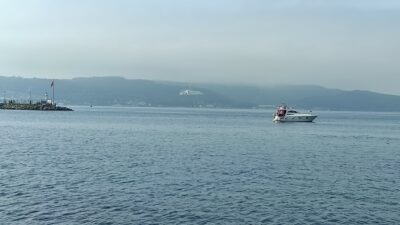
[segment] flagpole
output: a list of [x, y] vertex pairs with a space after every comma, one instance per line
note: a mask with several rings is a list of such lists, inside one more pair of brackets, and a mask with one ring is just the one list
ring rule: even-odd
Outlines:
[[55, 84], [54, 86], [54, 81], [53, 79], [52, 86], [52, 90], [53, 92], [52, 97], [52, 101], [53, 107], [55, 105], [54, 98], [54, 88]]

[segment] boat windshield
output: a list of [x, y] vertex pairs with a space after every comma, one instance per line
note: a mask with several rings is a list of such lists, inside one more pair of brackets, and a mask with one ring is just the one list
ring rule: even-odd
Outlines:
[[288, 113], [299, 113], [297, 111], [293, 110], [289, 110]]

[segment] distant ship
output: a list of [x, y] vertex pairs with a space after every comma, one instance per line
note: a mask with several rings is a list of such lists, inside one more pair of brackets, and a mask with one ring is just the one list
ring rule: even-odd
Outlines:
[[183, 96], [196, 95], [203, 95], [203, 92], [199, 91], [192, 90], [188, 89], [184, 90], [183, 90], [179, 92], [179, 95]]
[[288, 109], [289, 108], [285, 105], [280, 105], [277, 109], [276, 113], [273, 114], [273, 121], [278, 122], [311, 122], [318, 116], [316, 115], [312, 115], [310, 111], [310, 113], [300, 113], [294, 110]]

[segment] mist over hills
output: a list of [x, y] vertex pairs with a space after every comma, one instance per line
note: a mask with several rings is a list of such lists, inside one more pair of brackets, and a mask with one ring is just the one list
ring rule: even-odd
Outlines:
[[[140, 80], [131, 80], [119, 77], [93, 77], [89, 78], [80, 78], [55, 80], [55, 96], [56, 102], [71, 105], [113, 105], [136, 106], [183, 107], [220, 107], [231, 108], [274, 107], [282, 102], [297, 108], [307, 109], [342, 110], [371, 111], [400, 111], [400, 96], [390, 95], [358, 90], [354, 91], [347, 91], [336, 89], [330, 89], [319, 86], [307, 85], [287, 85], [267, 87], [262, 87], [239, 85], [199, 84], [190, 84], [175, 82]], [[30, 92], [33, 101], [44, 99], [45, 93], [51, 96], [50, 79], [7, 77], [0, 76], [0, 92], [6, 100], [28, 101]], [[187, 89], [193, 90], [203, 93], [198, 95], [179, 95], [181, 91]]]

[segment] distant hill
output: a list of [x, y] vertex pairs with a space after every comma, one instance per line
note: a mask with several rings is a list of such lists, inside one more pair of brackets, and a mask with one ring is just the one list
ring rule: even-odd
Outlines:
[[[282, 102], [297, 108], [310, 109], [343, 110], [374, 111], [400, 111], [400, 96], [382, 94], [366, 91], [346, 91], [335, 89], [330, 89], [318, 86], [283, 86], [261, 87], [238, 85], [194, 84], [188, 85], [183, 83], [145, 80], [132, 80], [119, 77], [93, 77], [91, 78], [79, 78], [55, 80], [56, 96], [56, 102], [72, 105], [115, 105], [138, 106], [195, 107], [231, 107], [235, 108], [272, 107]], [[30, 91], [33, 100], [44, 99], [45, 91], [51, 97], [51, 80], [46, 79], [11, 77], [0, 77], [0, 95], [4, 95], [7, 100], [28, 101]], [[194, 95], [180, 95], [180, 91], [189, 89], [196, 92], [183, 92], [185, 93], [202, 93]]]
[[[55, 96], [56, 102], [67, 104], [86, 105], [110, 105], [145, 106], [192, 107], [236, 107], [243, 108], [252, 107], [249, 103], [237, 101], [211, 90], [199, 87], [195, 90], [204, 93], [203, 95], [183, 96], [178, 94], [189, 87], [182, 84], [170, 82], [162, 82], [143, 80], [131, 80], [118, 77], [95, 77], [93, 78], [80, 78], [55, 80], [55, 88], [56, 92]], [[0, 93], [6, 92], [6, 98], [19, 101], [29, 100], [29, 91], [31, 91], [32, 99], [37, 100], [44, 99], [46, 91], [51, 98], [51, 89], [50, 85], [52, 80], [46, 79], [31, 79], [15, 77], [0, 77]]]
[[293, 106], [297, 108], [308, 109], [340, 110], [369, 111], [400, 111], [400, 96], [383, 94], [367, 91], [356, 90], [352, 91], [347, 91], [336, 89], [330, 89], [319, 86], [307, 85], [292, 85], [267, 87], [235, 86], [209, 85], [210, 90], [214, 90], [218, 93], [226, 95], [238, 100], [250, 103], [254, 105], [275, 105], [281, 103], [285, 103], [290, 106]]

